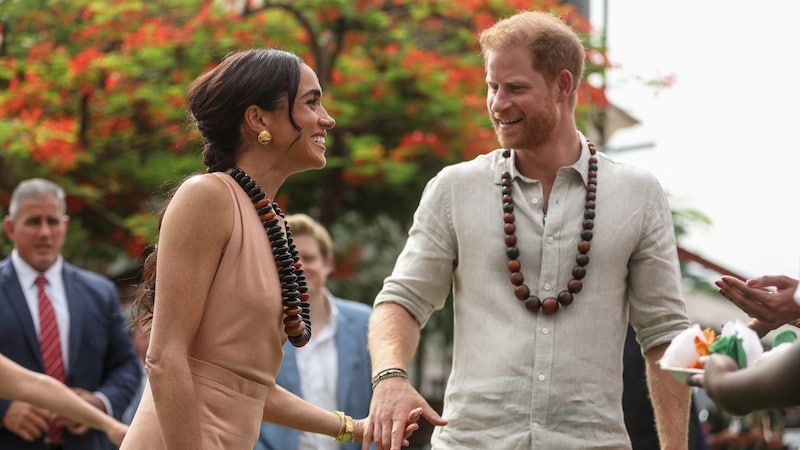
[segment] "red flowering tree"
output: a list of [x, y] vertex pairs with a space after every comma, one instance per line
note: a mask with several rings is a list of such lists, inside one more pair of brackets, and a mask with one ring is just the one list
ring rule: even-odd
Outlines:
[[[143, 250], [155, 241], [155, 221], [164, 193], [187, 175], [201, 170], [199, 139], [187, 128], [183, 98], [188, 83], [231, 51], [268, 45], [295, 51], [317, 70], [326, 93], [326, 106], [338, 122], [329, 139], [328, 166], [323, 170], [293, 176], [279, 195], [287, 212], [310, 212], [333, 230], [340, 256], [339, 273], [341, 278], [363, 276], [367, 281], [348, 280], [349, 295], [368, 300], [393, 261], [425, 181], [445, 164], [474, 157], [497, 145], [485, 111], [483, 69], [476, 34], [501, 17], [528, 7], [555, 10], [589, 37], [589, 23], [570, 8], [552, 0], [393, 0], [296, 0], [292, 2], [245, 0], [172, 0], [168, 2], [132, 2], [124, 0], [6, 0], [0, 15], [0, 203], [5, 208], [11, 190], [20, 180], [33, 176], [45, 176], [63, 185], [69, 194], [69, 211], [73, 221], [66, 255], [69, 259], [115, 277], [138, 267]], [[581, 115], [586, 118], [595, 106], [606, 101], [602, 90], [587, 84], [581, 91]], [[593, 58], [588, 72], [603, 71], [604, 58]], [[0, 240], [0, 253], [7, 253], [11, 244]], [[586, 40], [590, 51], [603, 55]]]

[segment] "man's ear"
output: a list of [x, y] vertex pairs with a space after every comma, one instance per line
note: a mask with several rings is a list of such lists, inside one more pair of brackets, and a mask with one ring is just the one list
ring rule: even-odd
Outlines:
[[324, 260], [324, 269], [325, 275], [326, 277], [330, 275], [333, 272], [334, 268], [334, 262], [333, 257], [332, 255], [328, 255]]
[[4, 226], [6, 233], [9, 238], [13, 240], [14, 234], [14, 226], [15, 226], [14, 222], [11, 218], [10, 216], [5, 216], [4, 221]]
[[571, 96], [573, 90], [574, 84], [574, 78], [572, 74], [569, 70], [563, 69], [556, 75], [557, 96], [558, 100], [564, 101], [568, 100]]

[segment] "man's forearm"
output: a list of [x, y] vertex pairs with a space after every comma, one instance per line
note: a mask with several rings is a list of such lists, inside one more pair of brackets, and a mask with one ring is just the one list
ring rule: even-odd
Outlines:
[[684, 449], [688, 449], [688, 424], [691, 394], [690, 387], [676, 379], [673, 375], [659, 367], [657, 362], [662, 356], [668, 344], [664, 344], [648, 351], [645, 355], [647, 370], [647, 382], [655, 415], [656, 425], [662, 450]]
[[369, 326], [368, 342], [373, 374], [388, 368], [398, 368], [407, 369], [416, 352], [420, 337], [419, 322], [403, 307], [395, 303], [383, 303], [375, 307], [370, 319]]

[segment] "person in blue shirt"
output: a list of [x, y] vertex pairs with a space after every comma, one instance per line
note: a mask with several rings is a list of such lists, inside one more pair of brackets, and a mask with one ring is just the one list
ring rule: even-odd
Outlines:
[[[371, 366], [367, 348], [367, 326], [372, 309], [366, 304], [334, 297], [326, 288], [327, 279], [333, 268], [333, 249], [330, 235], [322, 225], [306, 214], [286, 215], [286, 222], [290, 225], [294, 241], [301, 258], [310, 296], [310, 313], [314, 329], [313, 339], [303, 347], [296, 348], [288, 343], [284, 346], [284, 360], [276, 379], [277, 384], [312, 403], [330, 410], [339, 410], [354, 417], [367, 417], [371, 398]], [[261, 428], [260, 438], [254, 450], [361, 450], [361, 443], [341, 444], [324, 435], [304, 432], [264, 422]]]

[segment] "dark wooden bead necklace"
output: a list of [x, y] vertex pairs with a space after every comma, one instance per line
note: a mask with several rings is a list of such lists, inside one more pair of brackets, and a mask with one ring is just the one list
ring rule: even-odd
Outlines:
[[[545, 315], [555, 314], [561, 306], [566, 306], [572, 303], [575, 295], [582, 290], [583, 285], [581, 280], [586, 276], [589, 259], [588, 255], [591, 245], [593, 234], [597, 185], [597, 162], [595, 145], [587, 141], [591, 155], [589, 159], [589, 167], [586, 188], [586, 197], [583, 221], [583, 228], [580, 235], [581, 239], [577, 246], [578, 252], [576, 259], [576, 265], [572, 271], [572, 278], [567, 284], [567, 289], [560, 291], [556, 297], [548, 297], [543, 299], [531, 294], [531, 290], [525, 283], [525, 278], [521, 271], [521, 263], [518, 258], [520, 254], [517, 241], [513, 199], [512, 194], [512, 177], [508, 171], [504, 171], [501, 175], [501, 185], [506, 251], [511, 282], [514, 287], [514, 294], [516, 298], [523, 302], [527, 309], [535, 313], [541, 309]], [[511, 154], [510, 149], [504, 149], [502, 154], [504, 158], [509, 158]]]
[[310, 307], [306, 281], [299, 255], [293, 240], [289, 224], [285, 222], [283, 228], [278, 217], [285, 218], [277, 202], [272, 202], [255, 182], [245, 172], [238, 168], [234, 168], [230, 174], [248, 195], [253, 203], [270, 242], [272, 252], [278, 271], [282, 289], [282, 300], [284, 317], [283, 322], [289, 341], [296, 347], [301, 347], [308, 343], [311, 337]]

